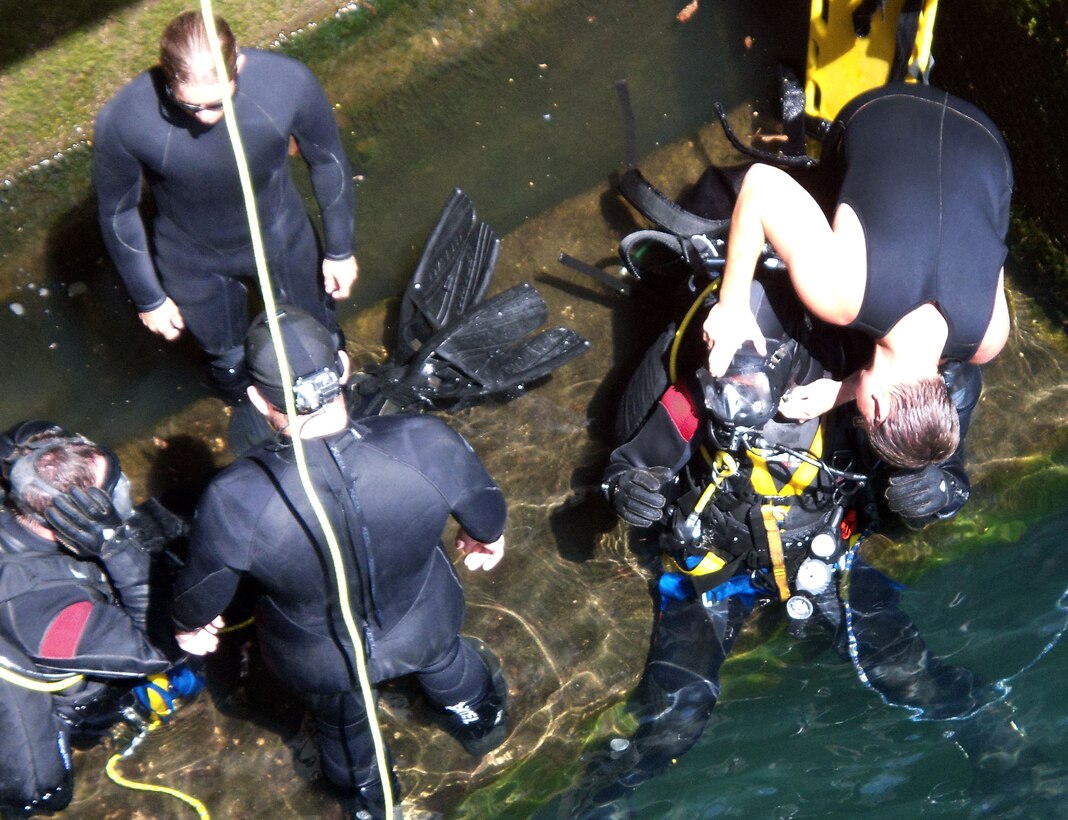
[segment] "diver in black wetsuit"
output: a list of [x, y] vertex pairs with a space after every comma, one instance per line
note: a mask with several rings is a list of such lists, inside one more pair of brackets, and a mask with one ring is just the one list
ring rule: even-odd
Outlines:
[[[0, 713], [0, 814], [60, 810], [71, 800], [73, 771], [70, 748], [73, 740], [95, 738], [119, 718], [119, 708], [132, 702], [131, 688], [143, 677], [169, 670], [180, 656], [171, 634], [159, 634], [152, 616], [156, 611], [158, 589], [153, 578], [150, 531], [167, 539], [178, 535], [174, 520], [159, 516], [155, 507], [144, 505], [133, 511], [128, 485], [113, 454], [48, 422], [23, 422], [0, 438], [4, 473], [10, 481], [5, 505], [0, 511]], [[170, 526], [169, 534], [152, 523]]]
[[[503, 555], [506, 508], [500, 491], [464, 440], [437, 418], [394, 414], [349, 421], [341, 386], [348, 364], [324, 328], [299, 310], [283, 307], [278, 318], [295, 382], [298, 416], [291, 419], [277, 408], [284, 404], [277, 363], [264, 317], [253, 324], [246, 342], [251, 377], [250, 400], [284, 436], [301, 435], [314, 485], [343, 551], [352, 610], [365, 635], [363, 643], [372, 683], [413, 673], [429, 701], [440, 709], [447, 729], [472, 753], [482, 754], [502, 743], [506, 734], [506, 685], [492, 653], [459, 634], [464, 616], [464, 593], [439, 540], [450, 514], [462, 525], [458, 542], [469, 568], [492, 569]], [[178, 578], [173, 611], [181, 646], [197, 654], [215, 648], [216, 617], [228, 606], [241, 578], [252, 579], [257, 596], [256, 623], [267, 666], [302, 697], [315, 717], [323, 773], [355, 799], [358, 807], [381, 816], [383, 796], [368, 725], [338, 605], [325, 542], [300, 483], [292, 447], [282, 438], [248, 452], [212, 482], [197, 510], [188, 564]]]
[[[574, 816], [594, 816], [669, 765], [698, 742], [720, 693], [719, 672], [747, 618], [756, 610], [781, 601], [794, 630], [824, 629], [839, 655], [852, 657], [870, 685], [890, 703], [920, 709], [929, 718], [964, 718], [994, 699], [993, 689], [976, 681], [971, 672], [933, 656], [899, 603], [900, 587], [880, 572], [856, 558], [848, 575], [851, 619], [847, 622], [838, 584], [851, 536], [876, 527], [878, 515], [866, 476], [879, 474], [861, 431], [843, 406], [825, 418], [798, 422], [773, 417], [784, 391], [847, 370], [868, 344], [862, 336], [836, 332], [807, 320], [787, 282], [775, 277], [755, 281], [749, 306], [765, 334], [768, 356], [742, 351], [723, 378], [682, 378], [666, 392], [637, 434], [613, 452], [603, 483], [608, 499], [622, 519], [646, 532], [656, 558], [667, 557], [658, 585], [659, 610], [645, 671], [629, 707], [640, 724], [634, 737], [611, 753], [593, 755], [586, 780], [565, 805]], [[887, 502], [912, 526], [955, 515], [966, 501], [968, 484], [959, 449], [943, 468], [943, 487], [929, 481], [909, 481], [916, 473], [891, 473]], [[1009, 754], [1021, 742], [1003, 711], [959, 722], [957, 740], [980, 764], [992, 747]], [[944, 374], [966, 430], [978, 392], [978, 367], [955, 367]], [[697, 451], [703, 445], [715, 454], [712, 467]], [[700, 342], [690, 334], [688, 350], [701, 352]], [[698, 367], [692, 359], [682, 369]]]
[[[213, 378], [229, 398], [240, 398], [246, 385], [241, 344], [248, 325], [247, 285], [257, 274], [234, 154], [222, 119], [221, 97], [224, 92], [232, 99], [251, 174], [271, 277], [278, 300], [300, 306], [337, 334], [332, 300], [347, 297], [355, 280], [353, 179], [330, 104], [315, 78], [302, 63], [271, 52], [236, 48], [232, 32], [219, 17], [216, 22], [231, 81], [223, 86], [217, 80], [200, 14], [187, 11], [168, 24], [161, 43], [161, 65], [136, 77], [100, 111], [94, 128], [93, 175], [103, 240], [146, 327], [170, 340], [187, 328], [212, 359]], [[318, 271], [322, 255], [311, 221], [291, 178], [288, 163], [291, 136], [308, 166], [324, 224], [325, 248], [321, 280]], [[139, 208], [142, 183], [148, 183], [158, 212], [148, 229]]]

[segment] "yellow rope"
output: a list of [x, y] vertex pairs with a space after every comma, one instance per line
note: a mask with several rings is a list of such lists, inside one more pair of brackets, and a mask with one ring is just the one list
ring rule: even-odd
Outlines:
[[[385, 803], [385, 817], [393, 817], [393, 808], [389, 769], [381, 733], [376, 716], [374, 695], [367, 672], [361, 636], [352, 613], [341, 551], [321, 503], [314, 490], [308, 470], [302, 441], [299, 432], [291, 437], [300, 479], [319, 524], [325, 535], [335, 578], [341, 611], [353, 650], [361, 692], [373, 739]], [[230, 95], [225, 92], [222, 96], [225, 122], [234, 152], [247, 214], [260, 287], [280, 372], [287, 416], [293, 420], [297, 417], [288, 364], [277, 316], [277, 309], [267, 267], [250, 175]], [[218, 78], [228, 77], [215, 26], [211, 0], [201, 0], [202, 14]]]
[[238, 624], [226, 626], [218, 630], [218, 634], [223, 634], [237, 631], [245, 628], [253, 624], [255, 619], [251, 616]]
[[[721, 281], [718, 276], [701, 292], [691, 305], [681, 322], [673, 340], [670, 350], [668, 367], [670, 383], [674, 385], [678, 378], [677, 369], [677, 359], [682, 340], [685, 332], [697, 311], [709, 295], [717, 290]], [[707, 448], [703, 444], [699, 446], [699, 451], [707, 465], [712, 466], [713, 458]]]

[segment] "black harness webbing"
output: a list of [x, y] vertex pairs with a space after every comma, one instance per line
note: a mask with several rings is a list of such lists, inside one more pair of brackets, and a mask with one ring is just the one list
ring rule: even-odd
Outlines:
[[647, 218], [663, 228], [677, 235], [689, 237], [697, 235], [713, 236], [717, 237], [726, 235], [730, 226], [730, 219], [712, 220], [701, 217], [686, 210], [665, 196], [646, 180], [639, 169], [631, 167], [619, 178], [619, 188], [624, 197]]

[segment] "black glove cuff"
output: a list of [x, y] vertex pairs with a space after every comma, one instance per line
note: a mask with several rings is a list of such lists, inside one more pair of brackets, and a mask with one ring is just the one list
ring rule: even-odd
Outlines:
[[128, 530], [124, 525], [113, 538], [106, 542], [99, 556], [114, 586], [118, 589], [146, 583], [149, 579], [151, 555], [140, 549], [135, 539], [131, 538]]

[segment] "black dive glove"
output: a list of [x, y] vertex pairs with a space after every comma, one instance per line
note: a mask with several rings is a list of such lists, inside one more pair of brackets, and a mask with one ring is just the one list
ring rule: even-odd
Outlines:
[[954, 513], [966, 501], [969, 493], [967, 488], [963, 487], [952, 474], [937, 465], [929, 465], [921, 470], [902, 470], [891, 475], [885, 494], [890, 510], [900, 516], [911, 527], [921, 527], [942, 516], [943, 511], [951, 507]]
[[61, 495], [54, 498], [52, 507], [43, 514], [61, 542], [79, 557], [99, 557], [113, 540], [127, 535], [123, 530], [124, 523], [107, 494], [97, 487], [91, 487], [87, 490], [75, 488], [67, 495]]
[[664, 467], [632, 468], [607, 481], [605, 488], [607, 497], [618, 515], [630, 525], [641, 528], [647, 528], [660, 521], [666, 502], [662, 489], [671, 477], [671, 471]]
[[137, 539], [130, 528], [122, 519], [108, 495], [97, 487], [90, 487], [87, 491], [75, 487], [70, 494], [54, 497], [52, 505], [44, 514], [60, 541], [79, 557], [96, 557], [103, 563], [112, 584], [118, 593], [127, 614], [140, 626], [144, 626], [149, 604], [149, 580], [151, 555], [138, 547]]

